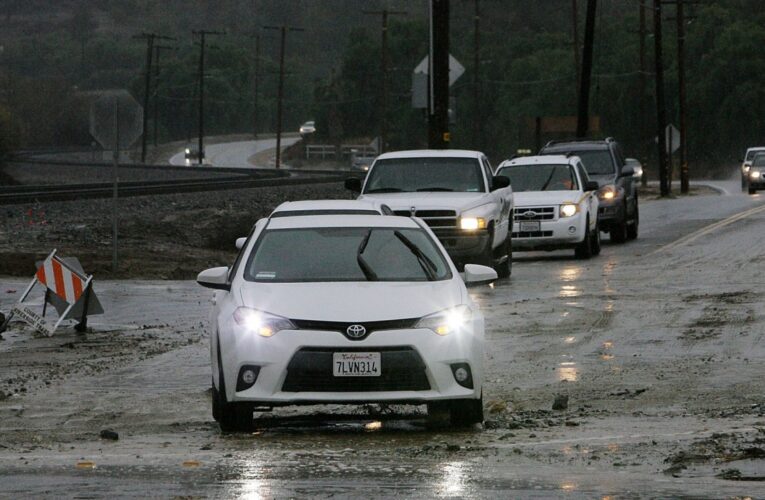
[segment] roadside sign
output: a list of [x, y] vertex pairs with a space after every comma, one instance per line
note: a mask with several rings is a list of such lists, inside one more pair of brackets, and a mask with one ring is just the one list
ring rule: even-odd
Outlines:
[[[680, 147], [680, 131], [672, 124], [668, 124], [665, 129], [665, 146], [667, 154], [672, 154], [676, 152]], [[658, 143], [658, 137], [654, 137], [654, 142]]]
[[[464, 66], [450, 54], [449, 57], [449, 87], [465, 72]], [[425, 56], [421, 62], [414, 69], [414, 74], [429, 74], [429, 56]]]
[[[104, 91], [101, 96], [92, 103], [90, 110], [90, 133], [105, 150], [122, 150], [129, 149], [142, 134], [143, 122], [143, 108], [132, 96], [127, 90], [122, 89], [118, 90]], [[115, 145], [115, 140], [119, 143]]]

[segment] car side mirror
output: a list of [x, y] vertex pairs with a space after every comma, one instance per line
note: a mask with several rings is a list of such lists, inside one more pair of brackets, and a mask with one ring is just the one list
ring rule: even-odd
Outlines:
[[498, 279], [498, 274], [493, 268], [486, 266], [474, 264], [465, 264], [464, 269], [464, 275], [463, 279], [466, 286], [471, 287], [490, 284], [491, 283]]
[[244, 246], [246, 242], [247, 238], [245, 237], [241, 237], [236, 239], [235, 244], [237, 250], [241, 250]]
[[199, 273], [196, 280], [199, 285], [207, 288], [230, 291], [230, 285], [228, 281], [229, 268], [225, 266], [221, 267], [218, 267], [207, 269]]
[[592, 191], [596, 191], [598, 190], [600, 186], [598, 182], [596, 181], [591, 180], [586, 182], [585, 183], [584, 190], [585, 192]]
[[493, 176], [491, 184], [491, 191], [493, 191], [504, 188], [510, 186], [510, 179], [505, 176]]
[[634, 175], [634, 170], [632, 167], [628, 166], [624, 166], [621, 171], [621, 176], [624, 177], [630, 177]]
[[353, 192], [360, 193], [362, 188], [361, 179], [357, 178], [347, 178], [345, 181], [345, 188]]

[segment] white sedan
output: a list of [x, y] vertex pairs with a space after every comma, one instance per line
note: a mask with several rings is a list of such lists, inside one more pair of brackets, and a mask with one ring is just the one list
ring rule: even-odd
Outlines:
[[254, 409], [287, 405], [337, 403], [385, 403], [428, 404], [428, 412], [448, 410], [453, 424], [470, 424], [483, 421], [482, 393], [485, 319], [467, 292], [466, 285], [487, 284], [498, 277], [492, 268], [467, 264], [462, 278], [431, 230], [418, 218], [366, 215], [289, 216], [260, 220], [243, 246], [232, 268], [222, 267], [205, 270], [196, 277], [200, 285], [216, 289], [211, 317], [211, 357], [213, 385], [213, 415], [223, 431], [247, 430], [252, 426]]
[[587, 258], [599, 254], [601, 246], [598, 225], [598, 213], [599, 203], [596, 194], [598, 183], [590, 180], [580, 159], [576, 156], [545, 155], [521, 157], [501, 163], [495, 175], [509, 177], [515, 196], [514, 219], [512, 237], [514, 250], [554, 250], [573, 247], [578, 258]]

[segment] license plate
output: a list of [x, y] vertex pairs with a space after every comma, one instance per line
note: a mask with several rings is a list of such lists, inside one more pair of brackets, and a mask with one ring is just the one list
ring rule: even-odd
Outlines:
[[368, 352], [354, 352], [350, 353], [333, 353], [333, 375], [336, 377], [376, 377], [381, 376], [381, 354]]
[[520, 221], [520, 232], [536, 232], [540, 231], [540, 221]]

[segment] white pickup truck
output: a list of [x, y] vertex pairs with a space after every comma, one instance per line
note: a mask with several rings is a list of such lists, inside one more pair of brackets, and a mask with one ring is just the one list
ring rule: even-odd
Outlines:
[[373, 200], [386, 204], [398, 215], [419, 217], [429, 225], [455, 263], [461, 267], [468, 262], [493, 266], [500, 277], [510, 276], [512, 261], [511, 220], [513, 208], [513, 194], [507, 178], [494, 176], [492, 168], [484, 154], [476, 151], [452, 150], [415, 150], [385, 153], [377, 157], [364, 180], [353, 178], [346, 180], [346, 188], [361, 194], [358, 200]]

